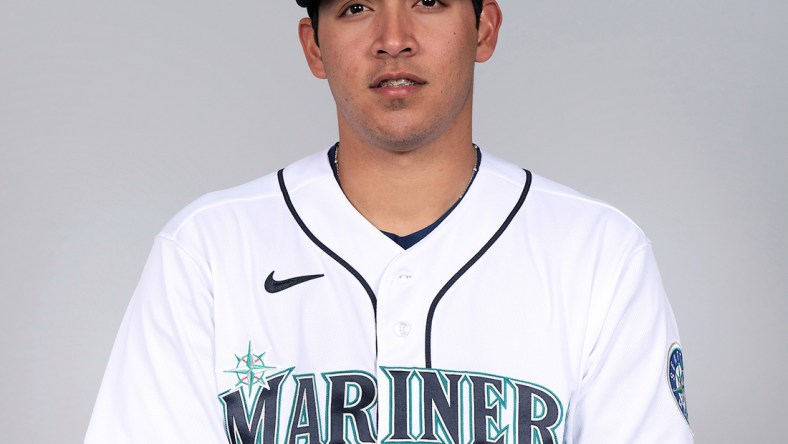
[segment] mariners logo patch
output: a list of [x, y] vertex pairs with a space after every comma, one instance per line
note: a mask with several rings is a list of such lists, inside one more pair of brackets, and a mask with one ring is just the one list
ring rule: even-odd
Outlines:
[[237, 378], [237, 382], [236, 386], [248, 386], [248, 392], [251, 393], [254, 387], [258, 385], [262, 388], [270, 389], [266, 372], [276, 368], [265, 365], [263, 361], [265, 354], [254, 354], [250, 340], [246, 354], [235, 355], [237, 362], [235, 369], [225, 370], [225, 373], [231, 373], [235, 374]]
[[682, 351], [678, 343], [673, 343], [668, 354], [668, 366], [667, 371], [668, 377], [668, 381], [673, 397], [686, 420], [688, 421], [688, 412], [686, 400], [685, 387], [684, 364]]

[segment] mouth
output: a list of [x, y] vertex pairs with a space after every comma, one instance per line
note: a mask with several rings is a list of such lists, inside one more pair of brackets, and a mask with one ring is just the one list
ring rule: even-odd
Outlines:
[[370, 87], [375, 89], [392, 88], [399, 88], [417, 86], [427, 84], [424, 80], [410, 74], [402, 73], [398, 73], [396, 74], [390, 74], [381, 76], [374, 80]]
[[391, 80], [384, 80], [380, 82], [377, 86], [379, 88], [393, 88], [418, 85], [417, 82], [410, 79], [393, 79]]

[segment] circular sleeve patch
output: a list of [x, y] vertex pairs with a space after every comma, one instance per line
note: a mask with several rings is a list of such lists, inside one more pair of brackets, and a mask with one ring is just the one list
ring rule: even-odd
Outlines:
[[678, 343], [673, 343], [670, 348], [668, 355], [668, 369], [667, 367], [668, 382], [674, 399], [677, 405], [684, 417], [688, 423], [688, 413], [685, 390], [685, 377], [683, 357], [682, 351]]

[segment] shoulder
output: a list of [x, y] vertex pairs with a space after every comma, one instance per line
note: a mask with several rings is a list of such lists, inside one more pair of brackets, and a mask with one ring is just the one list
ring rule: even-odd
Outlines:
[[[262, 177], [237, 186], [208, 193], [198, 198], [179, 211], [162, 229], [158, 236], [175, 241], [194, 230], [226, 229], [233, 226], [232, 222], [268, 214], [270, 219], [277, 211], [285, 208], [277, 172], [272, 172]], [[285, 168], [289, 171], [298, 172], [302, 181], [308, 181], [310, 177], [331, 174], [324, 157], [326, 152], [320, 151], [295, 162]]]
[[639, 226], [623, 212], [605, 201], [588, 196], [568, 187], [485, 152], [483, 160], [487, 173], [496, 176], [500, 187], [520, 187], [525, 193], [525, 199], [514, 224], [525, 231], [532, 240], [539, 244], [554, 247], [562, 245], [583, 246], [590, 246], [595, 243], [605, 244], [605, 248], [610, 248], [613, 243], [631, 251], [649, 244], [649, 240]]

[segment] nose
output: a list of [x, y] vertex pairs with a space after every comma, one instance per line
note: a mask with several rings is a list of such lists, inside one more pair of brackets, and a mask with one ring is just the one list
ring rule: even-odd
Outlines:
[[417, 41], [415, 37], [413, 23], [407, 11], [403, 11], [399, 8], [386, 7], [376, 13], [376, 30], [377, 34], [373, 49], [377, 57], [396, 57], [409, 56], [415, 54], [417, 50]]

